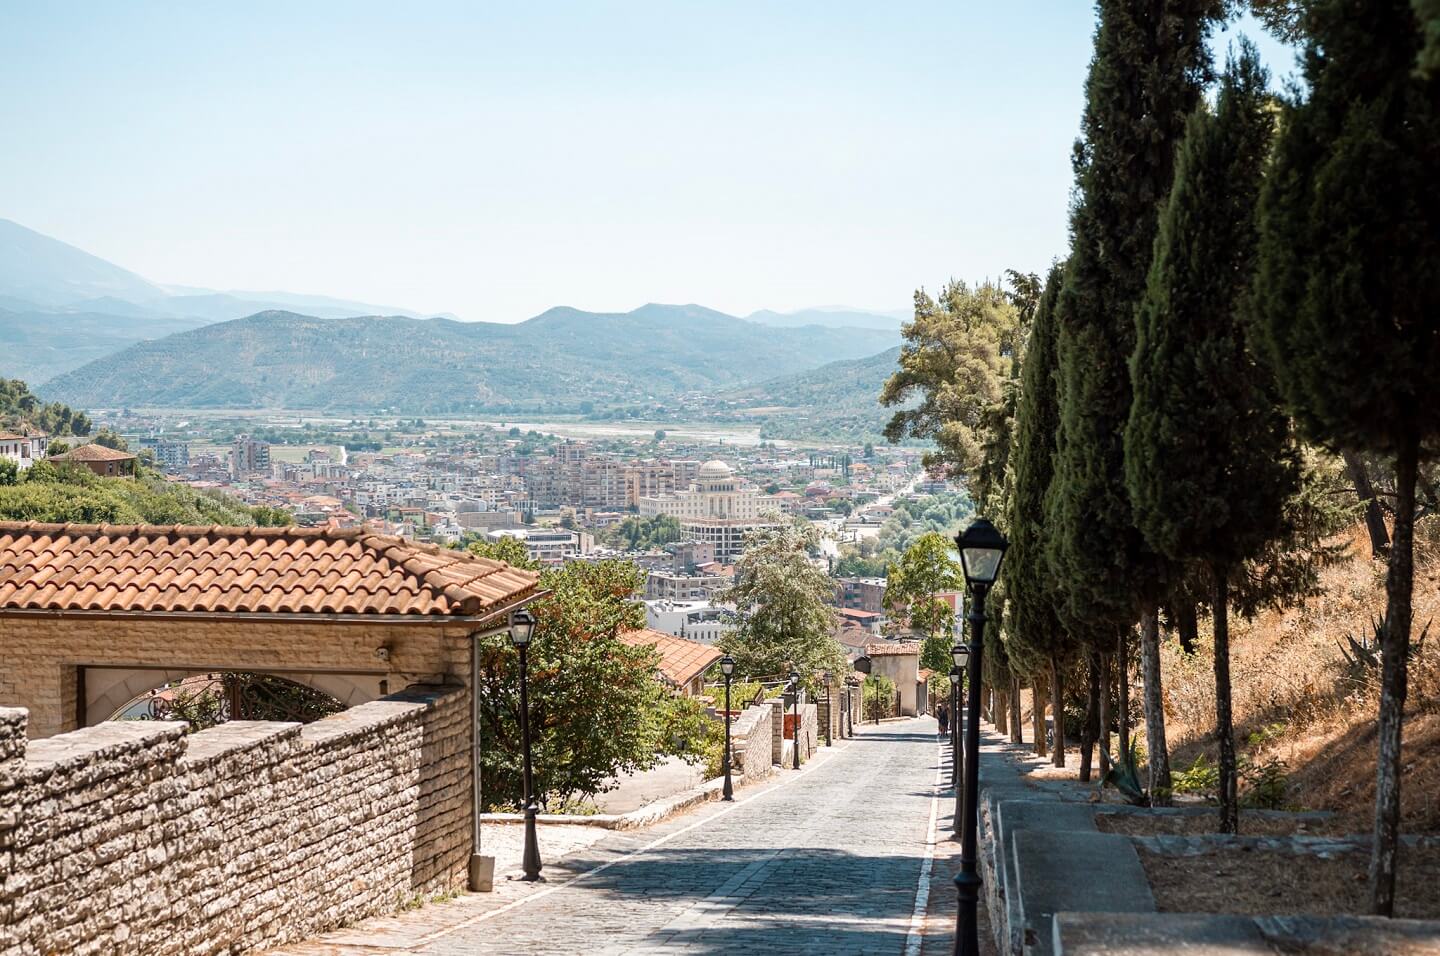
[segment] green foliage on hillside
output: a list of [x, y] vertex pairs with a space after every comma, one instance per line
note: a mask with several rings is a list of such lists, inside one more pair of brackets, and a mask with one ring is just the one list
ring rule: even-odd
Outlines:
[[0, 428], [15, 429], [27, 428], [40, 430], [49, 435], [88, 435], [91, 428], [91, 421], [86, 413], [72, 410], [69, 406], [57, 402], [45, 403], [30, 391], [26, 383], [22, 380], [0, 378]]
[[511, 325], [386, 317], [319, 319], [287, 312], [267, 312], [143, 342], [51, 381], [46, 393], [89, 406], [139, 405], [386, 409], [413, 412], [574, 412], [582, 405], [631, 403], [639, 396], [670, 396], [698, 388], [738, 386], [796, 372], [830, 361], [864, 356], [885, 349], [897, 337], [885, 331], [851, 330], [844, 335], [820, 335], [809, 329], [769, 328], [697, 307], [654, 305], [618, 316], [557, 308], [527, 322]]
[[215, 492], [201, 491], [167, 481], [150, 472], [135, 478], [102, 478], [85, 468], [72, 465], [57, 466], [41, 461], [17, 476], [0, 471], [0, 520], [93, 524], [124, 524], [270, 526], [289, 524], [289, 515], [274, 508], [251, 508], [234, 499]]

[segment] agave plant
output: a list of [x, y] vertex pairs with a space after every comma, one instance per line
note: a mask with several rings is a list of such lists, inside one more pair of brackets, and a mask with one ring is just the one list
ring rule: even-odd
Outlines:
[[1129, 803], [1136, 806], [1150, 806], [1149, 795], [1141, 779], [1139, 768], [1139, 751], [1138, 742], [1132, 739], [1128, 750], [1122, 755], [1122, 759], [1116, 760], [1106, 752], [1110, 766], [1102, 781], [1102, 786], [1112, 786], [1124, 796]]
[[[1352, 680], [1369, 682], [1381, 669], [1381, 652], [1387, 631], [1386, 619], [1383, 615], [1372, 620], [1373, 638], [1365, 635], [1359, 641], [1352, 635], [1345, 635], [1346, 644], [1339, 645]], [[1427, 622], [1417, 638], [1411, 642], [1407, 657], [1412, 661], [1420, 656], [1431, 622]]]

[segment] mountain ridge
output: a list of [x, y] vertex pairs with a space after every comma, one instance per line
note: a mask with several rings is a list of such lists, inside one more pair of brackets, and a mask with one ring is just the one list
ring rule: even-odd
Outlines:
[[513, 408], [558, 409], [589, 403], [663, 402], [689, 392], [732, 388], [811, 369], [831, 361], [870, 355], [898, 340], [898, 334], [866, 329], [771, 328], [699, 306], [669, 306], [652, 303], [627, 313], [591, 313], [559, 306], [523, 322], [511, 324], [384, 316], [325, 319], [277, 310], [178, 332], [159, 339], [134, 343], [117, 353], [61, 375], [42, 386], [44, 395], [82, 407], [155, 406], [387, 409], [431, 413]]

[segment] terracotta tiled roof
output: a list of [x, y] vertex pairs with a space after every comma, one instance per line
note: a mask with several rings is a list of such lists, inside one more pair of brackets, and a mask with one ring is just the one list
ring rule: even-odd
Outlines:
[[919, 655], [921, 648], [920, 642], [879, 642], [868, 644], [865, 649], [866, 653], [870, 657], [878, 656], [901, 655]]
[[475, 617], [535, 593], [538, 575], [499, 562], [359, 530], [162, 526], [101, 526], [0, 522], [0, 611], [19, 609], [128, 612], [293, 613]]
[[136, 455], [94, 443], [87, 443], [60, 454], [50, 456], [50, 460], [59, 461], [118, 461], [135, 459]]
[[681, 688], [702, 673], [710, 666], [721, 659], [723, 652], [717, 647], [692, 641], [648, 628], [625, 633], [619, 639], [629, 646], [653, 646], [661, 657], [660, 669], [665, 678]]

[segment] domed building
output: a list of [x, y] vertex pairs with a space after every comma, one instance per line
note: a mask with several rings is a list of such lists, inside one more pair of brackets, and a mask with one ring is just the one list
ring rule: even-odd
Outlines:
[[781, 511], [779, 499], [762, 493], [760, 489], [744, 481], [724, 461], [712, 460], [700, 466], [688, 490], [666, 495], [640, 497], [637, 503], [640, 516], [669, 515], [679, 519], [684, 539], [710, 543], [714, 548], [715, 560], [729, 564], [744, 551], [744, 534], [753, 530], [778, 526], [769, 513]]

